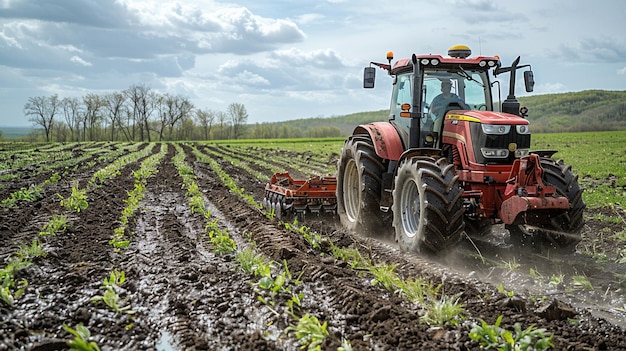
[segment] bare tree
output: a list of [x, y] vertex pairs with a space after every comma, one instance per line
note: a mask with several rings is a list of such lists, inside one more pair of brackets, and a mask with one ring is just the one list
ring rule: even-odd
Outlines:
[[198, 123], [202, 128], [204, 133], [204, 140], [208, 140], [210, 136], [211, 128], [216, 118], [217, 112], [210, 110], [196, 109], [196, 119]]
[[41, 96], [29, 98], [24, 107], [24, 111], [25, 115], [30, 116], [29, 120], [37, 125], [39, 125], [44, 128], [47, 143], [50, 141], [50, 134], [54, 124], [54, 118], [60, 105], [58, 95], [54, 95], [50, 97]]
[[194, 106], [189, 99], [180, 95], [175, 95], [171, 102], [173, 107], [168, 110], [170, 111], [168, 120], [169, 132], [169, 136], [171, 139], [174, 127], [190, 117], [193, 110]]
[[121, 129], [122, 125], [122, 121], [121, 116], [123, 112], [124, 104], [126, 100], [126, 96], [122, 93], [118, 92], [115, 92], [110, 94], [105, 95], [103, 99], [104, 101], [104, 107], [108, 114], [108, 118], [110, 122], [111, 128], [111, 141], [115, 141], [115, 131], [116, 123]]
[[228, 115], [230, 119], [232, 125], [233, 133], [233, 138], [238, 139], [244, 132], [244, 128], [247, 122], [248, 116], [246, 109], [244, 105], [239, 103], [231, 103], [228, 107]]
[[[139, 127], [139, 136], [142, 141], [147, 137], [147, 140], [150, 141], [149, 119], [155, 107], [158, 96], [156, 93], [151, 92], [152, 89], [143, 84], [139, 85], [134, 85], [125, 91], [130, 101], [133, 125]], [[132, 135], [134, 140], [135, 135], [133, 127], [133, 131]], [[144, 136], [144, 129], [146, 134]]]
[[81, 117], [83, 114], [81, 111], [82, 106], [80, 101], [77, 97], [67, 98], [68, 97], [61, 99], [61, 104], [65, 121], [70, 131], [70, 141], [78, 141], [80, 134], [80, 129]]
[[168, 104], [168, 100], [171, 100], [170, 95], [168, 94], [158, 96], [155, 100], [154, 104], [157, 115], [158, 130], [157, 130], [159, 137], [159, 141], [163, 140], [163, 133], [167, 124], [168, 117], [169, 113], [168, 110], [171, 106], [171, 104]]
[[217, 117], [219, 124], [219, 132], [218, 139], [227, 139], [228, 137], [228, 125], [227, 114], [224, 112], [220, 111], [217, 113]]
[[99, 137], [95, 134], [101, 129], [101, 123], [103, 119], [102, 113], [102, 109], [104, 105], [104, 100], [100, 96], [96, 94], [90, 93], [83, 97], [83, 103], [85, 108], [84, 112], [83, 131], [83, 140], [87, 140], [85, 136], [87, 131], [89, 132], [88, 140], [94, 141]]

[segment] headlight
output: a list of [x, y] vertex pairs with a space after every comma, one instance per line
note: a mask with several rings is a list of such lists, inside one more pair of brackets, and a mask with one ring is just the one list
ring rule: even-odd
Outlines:
[[517, 149], [515, 152], [515, 157], [518, 158], [524, 157], [529, 155], [529, 149]]
[[429, 60], [426, 58], [424, 58], [420, 60], [420, 63], [423, 65], [427, 65], [429, 64]]
[[440, 64], [439, 63], [439, 60], [437, 59], [431, 59], [430, 63], [435, 66], [436, 65]]
[[509, 133], [510, 129], [510, 125], [496, 125], [482, 124], [482, 129], [485, 134], [498, 135], [504, 135]]
[[529, 126], [527, 125], [517, 125], [516, 128], [517, 133], [520, 134], [530, 134]]
[[483, 157], [488, 158], [507, 158], [510, 152], [506, 149], [499, 149], [485, 148], [481, 148], [481, 150]]

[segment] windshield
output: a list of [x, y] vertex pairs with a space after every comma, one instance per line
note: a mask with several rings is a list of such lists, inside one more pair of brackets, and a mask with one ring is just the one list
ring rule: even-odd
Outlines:
[[489, 86], [486, 72], [458, 69], [451, 69], [428, 70], [424, 71], [424, 80], [423, 84], [424, 102], [425, 113], [433, 114], [437, 117], [442, 117], [450, 105], [452, 109], [473, 110], [493, 110], [491, 102], [489, 98]]

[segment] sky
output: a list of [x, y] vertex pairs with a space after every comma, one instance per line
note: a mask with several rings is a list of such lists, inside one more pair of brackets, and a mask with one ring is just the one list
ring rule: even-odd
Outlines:
[[[524, 1], [484, 0], [398, 0], [389, 2], [376, 0], [245, 0], [220, 1], [198, 0], [0, 0], [0, 126], [33, 126], [23, 111], [28, 98], [40, 96], [81, 97], [90, 93], [103, 94], [122, 91], [133, 85], [144, 84], [157, 92], [184, 95], [198, 108], [224, 112], [232, 102], [244, 104], [250, 124], [313, 117], [326, 117], [386, 109], [389, 105], [391, 80], [382, 70], [377, 72], [375, 89], [362, 89], [363, 70], [371, 61], [384, 62], [387, 51], [393, 51], [396, 58], [409, 57], [413, 54], [446, 54], [449, 47], [458, 44], [469, 45], [474, 55], [498, 55], [505, 67], [520, 55], [522, 64], [531, 64], [536, 84], [534, 94], [569, 92], [591, 89], [626, 90], [626, 0], [528, 0]], [[527, 95], [519, 88], [517, 96]]]

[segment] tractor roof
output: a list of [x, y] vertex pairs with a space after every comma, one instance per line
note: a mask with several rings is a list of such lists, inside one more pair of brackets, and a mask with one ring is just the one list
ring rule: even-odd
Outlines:
[[[499, 56], [482, 56], [468, 57], [472, 54], [470, 48], [464, 45], [455, 45], [448, 50], [448, 56], [444, 57], [445, 56], [430, 54], [416, 55], [417, 62], [424, 66], [435, 68], [439, 66], [447, 67], [452, 65], [456, 66], [460, 65], [465, 67], [476, 66], [471, 68], [477, 68], [487, 70], [493, 68], [499, 63]], [[390, 73], [393, 74], [411, 69], [413, 65], [411, 58], [404, 58], [398, 60], [394, 63]], [[387, 53], [387, 58], [389, 59], [393, 57], [393, 53]]]

